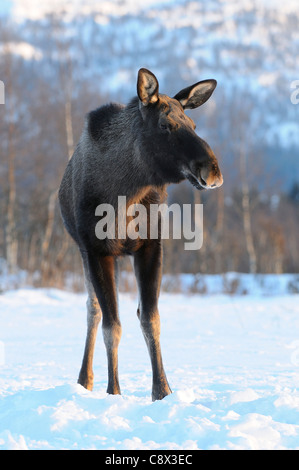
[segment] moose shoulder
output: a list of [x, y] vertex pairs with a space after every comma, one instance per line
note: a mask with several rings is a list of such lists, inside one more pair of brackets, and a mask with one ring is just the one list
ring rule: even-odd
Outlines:
[[[146, 218], [151, 204], [158, 204], [165, 199], [167, 185], [188, 179], [198, 190], [220, 187], [223, 181], [216, 157], [207, 143], [195, 133], [195, 124], [183, 111], [188, 108], [195, 108], [206, 102], [216, 87], [216, 80], [204, 80], [184, 89], [172, 98], [159, 92], [159, 84], [153, 73], [144, 68], [139, 70], [137, 84], [137, 95], [128, 105], [110, 104], [90, 112], [87, 116], [84, 129], [75, 151], [67, 166], [59, 191], [59, 198], [62, 217], [67, 230], [76, 242], [81, 252], [88, 295], [87, 306], [87, 334], [83, 359], [78, 382], [88, 389], [93, 387], [92, 361], [98, 325], [102, 317], [103, 336], [107, 352], [108, 368], [108, 393], [115, 394], [120, 393], [118, 377], [118, 347], [121, 335], [121, 326], [118, 313], [117, 286], [118, 256], [132, 254], [140, 301], [137, 312], [151, 359], [153, 376], [152, 400], [161, 399], [171, 392], [163, 367], [160, 346], [160, 322], [158, 310], [158, 299], [161, 279], [162, 261], [162, 251], [161, 238], [132, 238], [128, 236], [100, 239], [96, 235], [95, 209], [102, 204], [112, 207], [116, 226], [120, 226], [122, 216], [119, 212], [118, 200], [120, 196], [126, 197], [126, 205], [141, 204], [146, 208]], [[129, 215], [124, 224], [130, 224]]]

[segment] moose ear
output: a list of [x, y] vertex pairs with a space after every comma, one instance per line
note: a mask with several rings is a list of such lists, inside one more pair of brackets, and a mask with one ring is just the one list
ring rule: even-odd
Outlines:
[[204, 80], [182, 90], [173, 97], [180, 102], [184, 109], [191, 109], [199, 107], [203, 104], [209, 99], [217, 85], [217, 81], [213, 79]]
[[138, 97], [144, 106], [157, 102], [158, 98], [159, 90], [159, 86], [158, 81], [154, 74], [145, 68], [141, 68], [138, 73], [137, 88]]

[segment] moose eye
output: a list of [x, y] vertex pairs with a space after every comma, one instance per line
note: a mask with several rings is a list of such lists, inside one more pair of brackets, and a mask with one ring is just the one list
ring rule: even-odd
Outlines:
[[164, 131], [166, 131], [168, 128], [167, 124], [161, 123], [160, 125], [160, 129]]

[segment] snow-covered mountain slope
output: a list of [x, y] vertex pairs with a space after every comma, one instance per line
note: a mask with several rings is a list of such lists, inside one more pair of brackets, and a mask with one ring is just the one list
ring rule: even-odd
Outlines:
[[[285, 2], [262, 0], [212, 0], [208, 2], [189, 0], [148, 0], [141, 2], [130, 0], [97, 1], [93, 0], [60, 0], [41, 2], [37, 0], [7, 0], [2, 7], [2, 14], [6, 9], [22, 47], [14, 47], [15, 54], [22, 54], [26, 42], [37, 51], [28, 58], [28, 47], [25, 59], [39, 61], [39, 73], [51, 74], [49, 62], [63, 61], [68, 57], [72, 59], [74, 73], [79, 79], [99, 84], [101, 92], [124, 100], [129, 98], [135, 88], [136, 74], [139, 67], [148, 67], [159, 76], [162, 92], [175, 93], [178, 87], [206, 78], [212, 77], [218, 80], [217, 95], [205, 108], [207, 114], [218, 116], [217, 126], [221, 146], [228, 138], [225, 123], [229, 112], [232, 116], [243, 107], [245, 111], [242, 124], [245, 129], [246, 141], [259, 148], [268, 147], [269, 161], [283, 152], [289, 152], [292, 171], [287, 177], [299, 178], [299, 169], [295, 167], [299, 146], [298, 105], [291, 101], [294, 83], [299, 77], [297, 60], [299, 41], [299, 18], [297, 2], [293, 0]], [[278, 164], [278, 172], [286, 171], [283, 165]], [[236, 120], [241, 124], [237, 115]]]

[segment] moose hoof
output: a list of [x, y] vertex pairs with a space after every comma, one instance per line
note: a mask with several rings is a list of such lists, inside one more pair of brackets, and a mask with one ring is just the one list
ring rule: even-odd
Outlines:
[[154, 390], [152, 392], [152, 401], [161, 400], [166, 396], [170, 395], [172, 392], [170, 388], [168, 387], [166, 387], [166, 388]]
[[84, 377], [80, 375], [78, 379], [77, 383], [81, 385], [85, 388], [90, 391], [92, 391], [93, 387], [93, 377]]
[[106, 393], [113, 395], [121, 395], [121, 391], [119, 385], [117, 384], [109, 384], [107, 388]]

